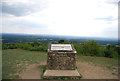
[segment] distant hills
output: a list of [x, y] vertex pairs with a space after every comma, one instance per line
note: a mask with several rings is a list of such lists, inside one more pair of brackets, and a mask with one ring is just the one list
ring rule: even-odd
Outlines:
[[118, 39], [114, 38], [107, 38], [93, 37], [85, 37], [73, 36], [69, 36], [55, 35], [41, 35], [35, 34], [37, 35], [33, 34], [18, 34], [6, 33], [2, 33], [2, 42], [4, 43], [8, 43], [21, 42], [19, 41], [24, 42], [32, 42], [36, 40], [41, 42], [42, 43], [56, 43], [60, 40], [75, 41], [79, 43], [80, 43], [84, 40], [89, 41], [89, 40], [93, 40], [98, 42], [102, 45], [110, 44], [113, 45], [118, 45]]

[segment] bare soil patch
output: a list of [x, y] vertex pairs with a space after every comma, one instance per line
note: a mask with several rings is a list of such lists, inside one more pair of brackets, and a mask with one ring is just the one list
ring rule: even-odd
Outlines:
[[25, 70], [21, 73], [18, 75], [22, 78], [20, 79], [41, 79], [42, 69], [37, 66], [42, 65], [46, 65], [47, 64], [46, 61], [42, 61], [44, 62], [41, 62], [37, 64], [28, 65]]
[[[78, 62], [76, 63], [78, 72], [84, 77], [81, 79], [118, 79], [118, 76], [113, 74], [114, 72], [114, 70], [111, 70], [105, 67], [95, 66], [90, 64], [86, 62]], [[33, 64], [26, 67], [26, 71], [25, 69], [20, 75], [22, 79], [41, 79], [42, 69], [38, 68], [38, 65], [46, 65], [47, 64], [46, 61], [44, 61], [38, 64]]]
[[96, 66], [89, 64], [86, 62], [78, 62], [76, 63], [77, 65], [77, 69], [80, 74], [82, 74], [84, 80], [85, 79], [118, 79], [118, 76], [117, 75], [113, 75], [114, 71], [109, 69], [105, 67]]
[[28, 66], [27, 66], [25, 71], [23, 71], [20, 75], [22, 80], [23, 79], [40, 79], [41, 78], [40, 75], [42, 73], [42, 69], [38, 68], [38, 65], [37, 64], [33, 64]]

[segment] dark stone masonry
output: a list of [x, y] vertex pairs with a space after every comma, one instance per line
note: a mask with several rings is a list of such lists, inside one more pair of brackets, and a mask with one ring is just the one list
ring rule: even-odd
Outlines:
[[76, 52], [74, 48], [71, 44], [50, 44], [48, 50], [47, 65], [47, 69], [50, 70], [75, 70], [76, 68]]

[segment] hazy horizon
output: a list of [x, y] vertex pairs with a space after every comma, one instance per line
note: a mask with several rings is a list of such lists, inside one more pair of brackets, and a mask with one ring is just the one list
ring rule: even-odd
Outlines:
[[49, 34], [32, 34], [20, 33], [0, 33], [3, 34], [8, 34], [21, 35], [32, 35], [36, 36], [40, 35], [43, 36], [59, 36], [68, 37], [66, 36], [71, 37], [77, 37], [90, 38], [99, 38], [112, 39], [117, 39], [118, 41], [118, 38], [110, 37], [101, 37], [89, 36], [80, 36], [68, 35], [61, 35]]
[[2, 0], [2, 1], [0, 4], [2, 7], [0, 18], [3, 20], [1, 27], [2, 29], [2, 33], [9, 33], [18, 34], [16, 33], [23, 34], [35, 34], [54, 35], [73, 36], [92, 37], [114, 38], [118, 38], [118, 1], [120, 0], [33, 0], [35, 1], [31, 0]]

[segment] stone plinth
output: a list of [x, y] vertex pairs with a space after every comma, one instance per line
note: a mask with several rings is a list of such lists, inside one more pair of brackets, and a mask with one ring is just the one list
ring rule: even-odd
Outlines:
[[48, 55], [47, 65], [47, 69], [52, 70], [75, 70], [76, 68], [76, 62], [75, 57], [75, 53], [69, 52], [49, 52]]
[[76, 76], [74, 77], [78, 76], [76, 77], [80, 76], [77, 70], [76, 69], [76, 51], [72, 45], [70, 44], [50, 44], [48, 48], [47, 64], [47, 69], [44, 74], [44, 77], [49, 77], [53, 76], [51, 77], [61, 76], [65, 76], [69, 77], [69, 76], [71, 77], [72, 75], [72, 77]]
[[76, 52], [72, 45], [70, 44], [52, 44], [50, 45], [49, 46], [48, 50], [47, 65], [47, 69], [52, 70], [75, 70], [76, 68], [76, 59], [75, 61]]

